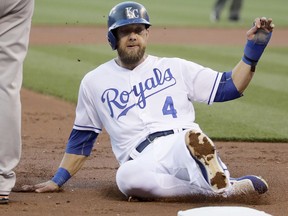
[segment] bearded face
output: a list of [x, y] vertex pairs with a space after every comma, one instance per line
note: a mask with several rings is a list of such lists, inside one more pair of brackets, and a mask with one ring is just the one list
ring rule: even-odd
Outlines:
[[125, 64], [126, 65], [134, 65], [141, 61], [142, 60], [145, 53], [146, 47], [147, 46], [139, 45], [136, 46], [136, 45], [125, 47], [127, 46], [122, 46], [120, 45], [117, 50], [118, 54], [119, 59], [120, 57], [121, 62]]
[[142, 62], [144, 58], [148, 36], [148, 30], [147, 30], [145, 25], [141, 24], [132, 24], [127, 26], [119, 27], [117, 30], [117, 37], [118, 41], [117, 46], [118, 57], [122, 64], [126, 65], [127, 66], [136, 66]]

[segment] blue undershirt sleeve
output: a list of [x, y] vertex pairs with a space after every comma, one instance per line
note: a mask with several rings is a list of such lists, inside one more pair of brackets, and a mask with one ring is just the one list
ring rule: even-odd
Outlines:
[[242, 96], [242, 94], [240, 94], [235, 86], [231, 76], [232, 76], [232, 71], [228, 72], [224, 72], [221, 78], [214, 100], [214, 102], [223, 102], [231, 100], [238, 98]]
[[80, 155], [89, 156], [91, 153], [93, 146], [98, 135], [98, 133], [96, 133], [93, 131], [85, 131], [73, 129], [70, 135], [68, 142], [66, 146], [66, 153]]

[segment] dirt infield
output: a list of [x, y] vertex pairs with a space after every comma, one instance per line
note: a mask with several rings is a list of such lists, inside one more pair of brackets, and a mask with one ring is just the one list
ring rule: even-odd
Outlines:
[[[245, 39], [246, 29], [222, 29], [216, 28], [212, 29], [200, 28], [181, 28], [151, 27], [150, 32], [149, 43], [166, 44], [180, 44], [184, 45], [191, 44], [204, 44], [208, 45], [215, 44], [220, 45], [224, 44], [233, 45], [243, 45], [244, 47]], [[107, 31], [105, 27], [83, 27], [63, 26], [59, 27], [43, 26], [37, 26], [32, 29], [30, 43], [33, 44], [100, 44], [107, 43], [106, 35]], [[288, 46], [288, 42], [287, 38], [288, 34], [288, 29], [276, 29], [278, 30], [273, 32], [273, 36], [268, 46]]]
[[[232, 176], [237, 177], [248, 174], [254, 174], [263, 176], [269, 184], [270, 188], [267, 194], [262, 196], [244, 197], [232, 200], [206, 199], [200, 197], [166, 200], [158, 200], [146, 202], [127, 202], [124, 196], [118, 191], [115, 181], [115, 175], [118, 165], [112, 153], [108, 137], [106, 133], [100, 135], [91, 156], [80, 171], [65, 185], [62, 192], [41, 194], [19, 192], [20, 186], [24, 184], [32, 184], [42, 182], [51, 178], [58, 167], [63, 155], [67, 139], [71, 130], [75, 114], [75, 105], [50, 96], [45, 96], [22, 88], [23, 124], [23, 145], [22, 158], [16, 170], [17, 176], [16, 186], [10, 197], [11, 201], [9, 205], [0, 205], [0, 214], [12, 216], [17, 215], [41, 216], [55, 215], [59, 216], [70, 215], [140, 216], [176, 216], [178, 211], [205, 206], [245, 206], [264, 211], [275, 216], [287, 215], [288, 209], [288, 178], [287, 174], [288, 168], [288, 145], [284, 143], [256, 143], [216, 142], [223, 161], [227, 164]], [[174, 28], [172, 37], [170, 29], [163, 29], [158, 30], [151, 30], [151, 43], [165, 42], [162, 36], [170, 43], [188, 43], [206, 44], [210, 43], [225, 44], [229, 41], [233, 44], [244, 44], [245, 30], [218, 30], [208, 31], [204, 29], [183, 30], [176, 33]], [[89, 28], [60, 28], [34, 27], [31, 33], [31, 44], [69, 44], [102, 43], [106, 42], [105, 30]], [[280, 34], [275, 31], [271, 45], [276, 46], [287, 46], [288, 30], [282, 29]]]

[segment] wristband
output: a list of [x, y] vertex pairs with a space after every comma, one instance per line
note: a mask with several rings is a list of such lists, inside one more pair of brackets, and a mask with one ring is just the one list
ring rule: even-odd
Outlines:
[[65, 168], [59, 167], [56, 173], [52, 179], [53, 183], [54, 182], [60, 187], [71, 178], [71, 175], [70, 174]]
[[254, 39], [250, 40], [248, 40], [244, 49], [244, 54], [242, 58], [242, 59], [246, 64], [251, 65], [252, 70], [250, 71], [255, 71], [255, 66], [257, 65], [258, 61], [263, 53], [271, 37], [272, 33], [273, 32], [270, 32], [268, 33], [263, 30], [259, 29], [255, 35]]

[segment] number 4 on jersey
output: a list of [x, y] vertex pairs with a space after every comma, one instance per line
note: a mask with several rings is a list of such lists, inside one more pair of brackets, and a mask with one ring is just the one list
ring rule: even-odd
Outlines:
[[177, 112], [175, 108], [174, 107], [173, 101], [171, 96], [167, 96], [163, 107], [162, 110], [163, 115], [171, 115], [174, 117], [172, 118], [177, 118]]

